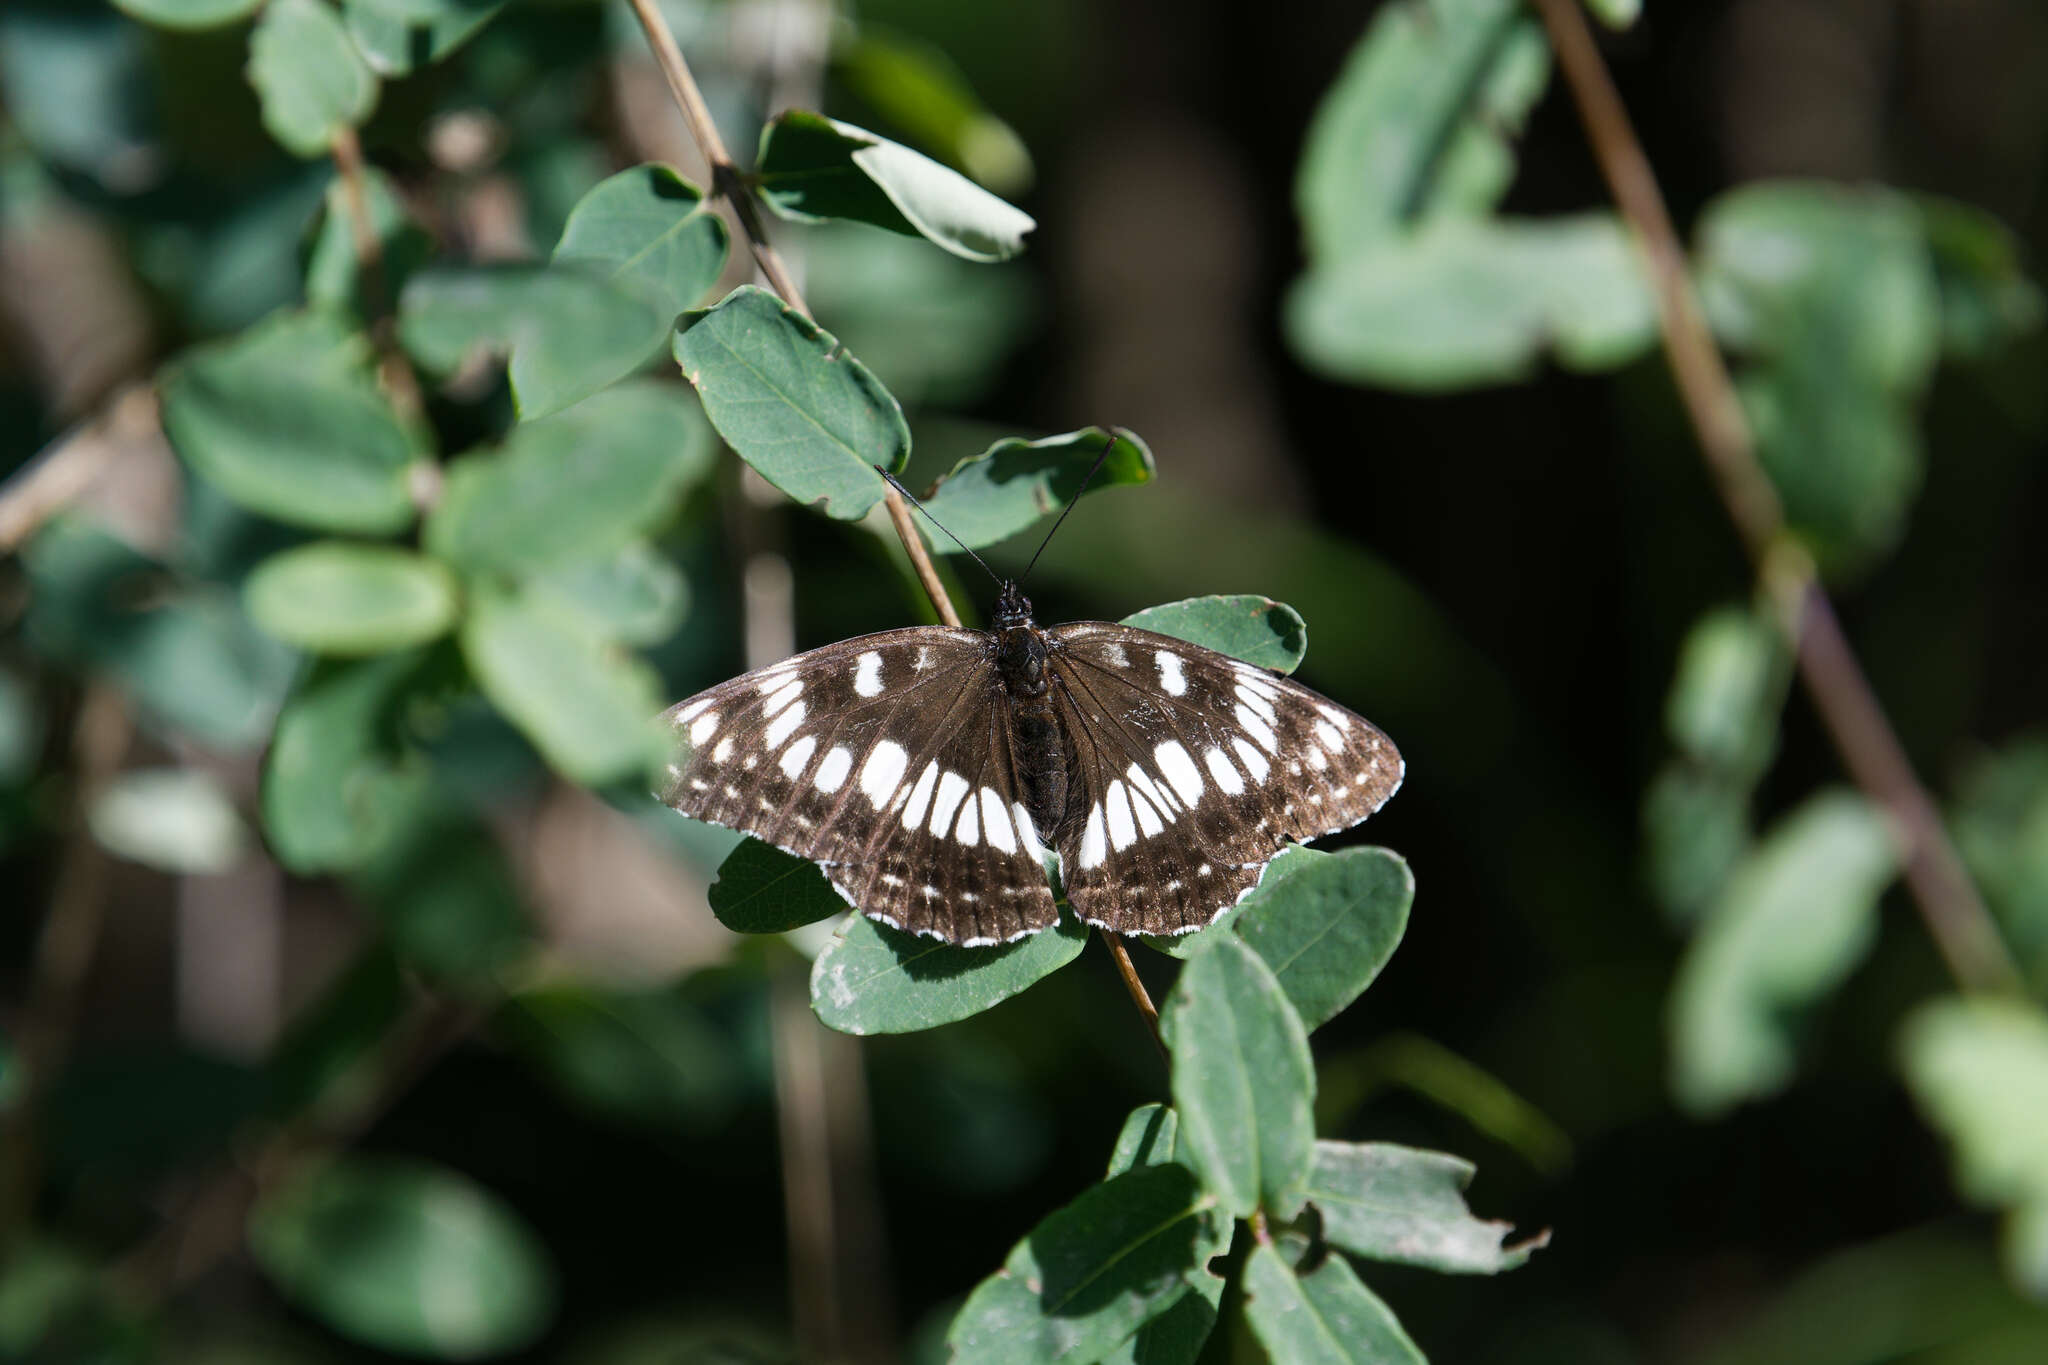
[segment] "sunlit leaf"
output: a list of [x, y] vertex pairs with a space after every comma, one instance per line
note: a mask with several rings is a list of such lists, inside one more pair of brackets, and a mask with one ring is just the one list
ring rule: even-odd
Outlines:
[[264, 1197], [250, 1218], [250, 1245], [258, 1263], [288, 1298], [345, 1337], [379, 1349], [445, 1359], [466, 1359], [518, 1349], [542, 1332], [554, 1312], [554, 1284], [545, 1251], [535, 1234], [504, 1204], [457, 1173], [425, 1163], [388, 1157], [345, 1157], [306, 1166]]
[[923, 238], [969, 260], [996, 262], [1018, 255], [1036, 223], [1026, 214], [952, 170], [908, 148], [853, 126], [806, 111], [791, 110], [777, 117], [763, 131], [756, 175], [761, 196], [780, 216], [801, 222], [848, 219]]
[[128, 770], [118, 775], [93, 797], [86, 813], [94, 838], [105, 848], [123, 858], [170, 873], [184, 875], [220, 874], [232, 868], [249, 849], [249, 835], [226, 790], [215, 776], [198, 768], [148, 768]]
[[717, 879], [708, 890], [709, 906], [722, 924], [739, 933], [780, 933], [845, 912], [847, 905], [816, 863], [752, 838], [740, 843], [720, 866]]
[[1009, 125], [983, 107], [964, 78], [943, 51], [930, 44], [864, 22], [833, 51], [834, 73], [849, 90], [920, 144], [1001, 194], [1029, 187], [1034, 171], [1029, 151]]
[[528, 578], [528, 588], [564, 604], [605, 637], [636, 645], [654, 645], [670, 637], [687, 613], [689, 599], [686, 581], [673, 562], [645, 541], [633, 540], [602, 556], [567, 561]]
[[257, 10], [264, 0], [114, 0], [115, 7], [147, 23], [170, 29], [203, 29], [222, 26], [244, 19]]
[[1160, 1013], [1161, 1032], [1172, 1054], [1172, 1092], [1181, 1127], [1177, 1147], [1197, 1169], [1225, 1212], [1242, 1218], [1261, 1206], [1278, 1219], [1291, 1219], [1301, 1206], [1312, 1160], [1315, 1077], [1303, 1026], [1270, 969], [1250, 947], [1226, 935], [1188, 961]]
[[1178, 1134], [1178, 1117], [1173, 1109], [1163, 1104], [1154, 1103], [1138, 1107], [1128, 1116], [1115, 1144], [1104, 1178], [1113, 1177], [1127, 1170], [1174, 1161]]
[[1697, 1113], [1713, 1113], [1781, 1088], [1793, 1074], [1794, 1044], [1788, 1028], [1794, 1014], [1821, 1002], [1861, 960], [1875, 937], [1877, 900], [1897, 870], [1896, 848], [1883, 816], [1856, 795], [1838, 791], [1817, 795], [1778, 823], [1736, 871], [1685, 956], [1671, 999], [1673, 1085], [1681, 1102]]
[[336, 10], [318, 0], [269, 0], [250, 37], [247, 76], [260, 98], [264, 126], [282, 145], [302, 158], [328, 154], [337, 133], [366, 121], [377, 99], [378, 81], [361, 58]]
[[1701, 763], [1713, 765], [1752, 781], [1767, 765], [1777, 746], [1777, 720], [1790, 674], [1790, 659], [1774, 623], [1755, 611], [1722, 607], [1703, 616], [1687, 635], [1666, 706], [1666, 727], [1680, 750]]
[[897, 401], [834, 338], [757, 286], [742, 286], [714, 308], [687, 313], [677, 325], [673, 352], [684, 374], [696, 388], [712, 424], [739, 455], [772, 484], [803, 504], [820, 503], [828, 516], [857, 520], [879, 501], [887, 490], [874, 467], [900, 471], [910, 451], [910, 434]]
[[[1023, 531], [1072, 502], [1112, 434], [1094, 427], [1035, 440], [1008, 438], [955, 465], [923, 502], [934, 520], [971, 548], [981, 548]], [[1156, 472], [1150, 449], [1128, 433], [1118, 433], [1109, 457], [1087, 486], [1090, 491], [1149, 482]]]
[[407, 75], [422, 66], [438, 62], [470, 40], [505, 7], [507, 0], [343, 0], [344, 18], [356, 46], [374, 70], [387, 78]]
[[288, 643], [319, 653], [358, 655], [382, 653], [424, 643], [447, 632], [457, 614], [457, 591], [452, 575], [436, 561], [392, 546], [324, 541], [285, 551], [266, 560], [247, 578], [243, 599], [254, 621]]
[[1640, 15], [1643, 0], [1586, 0], [1587, 8], [1608, 27], [1623, 31], [1633, 25]]
[[1293, 672], [1306, 654], [1307, 628], [1300, 615], [1287, 605], [1253, 593], [1192, 598], [1151, 607], [1126, 617], [1122, 623], [1184, 640], [1284, 674]]
[[1512, 1225], [1475, 1218], [1467, 1208], [1462, 1193], [1475, 1173], [1472, 1164], [1451, 1155], [1383, 1143], [1358, 1144], [1318, 1141], [1307, 1196], [1322, 1215], [1324, 1236], [1335, 1246], [1369, 1259], [1415, 1265], [1446, 1272], [1490, 1274], [1519, 1267], [1548, 1236], [1510, 1247], [1502, 1245]]
[[1256, 889], [1238, 905], [1233, 930], [1265, 960], [1306, 1028], [1314, 1029], [1339, 1014], [1369, 986], [1390, 959], [1405, 930], [1414, 893], [1414, 877], [1404, 859], [1384, 848], [1360, 847], [1328, 853], [1299, 848], [1285, 852], [1268, 866]]
[[1388, 1307], [1367, 1289], [1341, 1256], [1331, 1255], [1310, 1273], [1297, 1274], [1271, 1244], [1254, 1247], [1244, 1270], [1245, 1312], [1253, 1332], [1274, 1361], [1297, 1365], [1424, 1365], [1424, 1358]]
[[971, 1016], [1021, 992], [1075, 959], [1086, 945], [1088, 929], [1068, 914], [1055, 926], [1012, 943], [982, 948], [958, 947], [883, 926], [855, 913], [814, 961], [810, 984], [813, 1007], [821, 1021], [840, 1031], [857, 1034], [898, 1033], [931, 1028]]
[[667, 166], [649, 163], [617, 173], [590, 190], [571, 211], [553, 256], [554, 263], [584, 266], [646, 291], [672, 319], [697, 303], [718, 279], [727, 258], [728, 240], [724, 222], [706, 203], [701, 190]]

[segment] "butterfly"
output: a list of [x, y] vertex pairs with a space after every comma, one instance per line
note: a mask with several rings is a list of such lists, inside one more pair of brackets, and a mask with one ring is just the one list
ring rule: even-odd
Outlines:
[[682, 814], [736, 829], [819, 864], [843, 898], [880, 923], [966, 947], [1008, 943], [1056, 924], [1060, 913], [1048, 876], [1048, 851], [1056, 851], [1064, 894], [1080, 919], [1117, 934], [1175, 935], [1203, 928], [1256, 887], [1267, 864], [1289, 844], [1346, 829], [1373, 814], [1400, 786], [1405, 766], [1393, 743], [1367, 720], [1281, 675], [1198, 645], [1130, 626], [1092, 620], [1040, 628], [1018, 583], [1004, 581], [988, 631], [936, 626], [899, 629], [840, 641], [732, 680], [676, 704], [663, 717], [681, 741], [660, 797]]

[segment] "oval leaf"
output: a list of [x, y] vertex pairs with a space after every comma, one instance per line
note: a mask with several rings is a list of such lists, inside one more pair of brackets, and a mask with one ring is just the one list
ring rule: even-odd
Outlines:
[[545, 571], [527, 581], [530, 588], [568, 607], [593, 629], [610, 639], [641, 646], [657, 644], [671, 636], [688, 612], [688, 585], [675, 565], [644, 541], [634, 540], [601, 558], [579, 559]]
[[857, 221], [909, 235], [919, 235], [957, 256], [981, 262], [1004, 261], [1022, 252], [1025, 236], [1036, 228], [1034, 220], [964, 176], [908, 148], [857, 127], [810, 112], [793, 110], [782, 114], [763, 130], [757, 173], [757, 189], [775, 212], [791, 221], [812, 222], [835, 218]]
[[503, 9], [508, 0], [343, 0], [344, 17], [357, 48], [375, 71], [387, 77], [405, 76], [422, 66], [438, 62], [464, 44]]
[[244, 586], [244, 601], [254, 621], [282, 640], [316, 652], [341, 655], [376, 654], [420, 644], [442, 635], [452, 626], [458, 606], [454, 578], [437, 562], [395, 547], [328, 541], [299, 547], [270, 557], [253, 571]]
[[136, 18], [158, 27], [182, 30], [197, 30], [223, 26], [242, 20], [257, 10], [264, 0], [114, 0], [115, 7]]
[[1329, 1255], [1313, 1272], [1297, 1276], [1272, 1244], [1254, 1247], [1244, 1269], [1245, 1315], [1271, 1360], [1296, 1365], [1425, 1365], [1425, 1359], [1388, 1307], [1367, 1289], [1341, 1256]]
[[1181, 1125], [1178, 1147], [1197, 1168], [1225, 1211], [1240, 1218], [1262, 1207], [1277, 1220], [1291, 1219], [1301, 1207], [1312, 1158], [1315, 1077], [1305, 1032], [1273, 973], [1250, 947], [1227, 935], [1188, 962], [1160, 1014], [1162, 1034], [1172, 1054], [1171, 1089]]
[[955, 1359], [985, 1365], [1038, 1365], [1047, 1361], [1099, 1361], [1140, 1327], [1165, 1312], [1189, 1292], [1187, 1277], [1223, 1248], [1224, 1238], [1210, 1200], [1189, 1170], [1174, 1164], [1133, 1169], [1101, 1183], [1043, 1221], [1013, 1249], [1001, 1270], [977, 1287], [955, 1317], [947, 1337]]
[[780, 933], [843, 913], [848, 906], [816, 863], [750, 837], [738, 845], [719, 867], [717, 879], [707, 891], [713, 914], [728, 928], [741, 933]]
[[344, 1336], [381, 1349], [448, 1359], [465, 1359], [517, 1349], [539, 1335], [553, 1313], [554, 1285], [543, 1247], [528, 1227], [497, 1199], [453, 1171], [419, 1162], [351, 1156], [304, 1169], [262, 1200], [250, 1217], [250, 1247], [258, 1262], [286, 1296]]
[[[1012, 438], [997, 442], [984, 453], [959, 461], [923, 502], [935, 521], [971, 548], [982, 548], [1023, 531], [1072, 502], [1112, 435], [1101, 428], [1094, 427], [1032, 441]], [[1094, 492], [1110, 486], [1142, 484], [1154, 478], [1155, 467], [1150, 449], [1128, 433], [1117, 433], [1115, 448], [1087, 487]]]
[[326, 155], [339, 131], [362, 124], [376, 103], [377, 81], [356, 50], [338, 13], [318, 0], [270, 0], [250, 35], [247, 77], [258, 93], [264, 126], [279, 143], [301, 157]]
[[667, 522], [683, 488], [708, 470], [713, 445], [693, 403], [676, 386], [649, 381], [616, 386], [551, 417], [520, 424], [496, 453], [475, 452], [455, 462], [423, 534], [427, 549], [467, 571], [521, 574], [602, 555]]
[[1675, 744], [1693, 760], [1751, 781], [1767, 767], [1776, 748], [1778, 720], [1791, 670], [1781, 634], [1771, 621], [1756, 611], [1730, 607], [1711, 611], [1693, 626], [1684, 643], [1666, 707], [1666, 726]]
[[1324, 1236], [1334, 1245], [1369, 1259], [1417, 1265], [1444, 1272], [1489, 1274], [1518, 1267], [1549, 1240], [1547, 1233], [1513, 1247], [1502, 1246], [1511, 1224], [1477, 1219], [1470, 1214], [1462, 1195], [1476, 1168], [1455, 1156], [1383, 1143], [1361, 1144], [1318, 1141], [1307, 1196], [1322, 1215]]
[[856, 913], [817, 957], [811, 976], [812, 1003], [817, 1016], [830, 1027], [852, 1034], [897, 1033], [925, 1029], [967, 1018], [1019, 993], [1077, 957], [1086, 945], [1087, 929], [1068, 913], [1055, 927], [994, 948], [960, 948], [888, 928]]
[[900, 471], [910, 451], [910, 433], [895, 398], [833, 337], [756, 286], [742, 286], [714, 308], [687, 313], [677, 325], [673, 353], [683, 373], [696, 388], [712, 424], [738, 454], [772, 484], [803, 504], [819, 503], [829, 516], [850, 520], [862, 517], [886, 491], [874, 467]]
[[117, 775], [91, 799], [87, 812], [88, 825], [99, 844], [120, 857], [175, 875], [208, 875], [228, 872], [249, 849], [248, 833], [228, 793], [215, 776], [195, 768], [130, 769]]
[[553, 767], [572, 779], [592, 786], [648, 769], [667, 748], [652, 720], [658, 708], [657, 680], [646, 664], [611, 645], [574, 617], [544, 599], [489, 593], [476, 597], [459, 633], [463, 652], [485, 695], [529, 738]]
[[554, 262], [587, 266], [642, 289], [660, 304], [671, 322], [678, 313], [695, 305], [717, 281], [729, 252], [725, 222], [707, 207], [701, 190], [666, 165], [644, 164], [613, 175], [588, 191], [570, 213], [553, 256]]
[[406, 765], [396, 742], [396, 717], [408, 696], [423, 682], [423, 657], [406, 654], [317, 668], [283, 707], [265, 760], [261, 799], [264, 825], [272, 851], [287, 868], [303, 875], [344, 870], [364, 862], [409, 820], [430, 779], [424, 765]]
[[1306, 653], [1307, 637], [1305, 622], [1290, 606], [1256, 594], [1202, 596], [1148, 608], [1124, 618], [1122, 624], [1142, 628], [1194, 643], [1283, 674], [1292, 673]]
[[1414, 876], [1404, 859], [1384, 848], [1362, 847], [1326, 853], [1305, 849], [1291, 849], [1269, 866], [1257, 887], [1238, 907], [1234, 930], [1266, 961], [1306, 1027], [1312, 1030], [1339, 1014], [1369, 986], [1390, 959], [1404, 933], [1414, 893]]

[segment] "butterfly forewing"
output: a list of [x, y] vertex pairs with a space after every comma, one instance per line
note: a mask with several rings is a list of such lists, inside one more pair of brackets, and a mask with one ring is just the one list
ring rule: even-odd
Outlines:
[[1404, 772], [1393, 744], [1366, 720], [1277, 674], [1204, 648], [1132, 627], [1081, 621], [1046, 631], [1070, 759], [1069, 794], [1059, 842], [1063, 887], [1079, 915], [1117, 933], [1171, 934], [1200, 929], [1256, 885], [1266, 865], [1287, 843], [1335, 832], [1366, 819], [1393, 794]]
[[1058, 920], [1037, 834], [1019, 804], [1004, 687], [990, 660], [989, 637], [976, 631], [923, 627], [860, 637], [806, 653], [708, 690], [671, 708], [665, 718], [688, 743], [668, 772], [663, 800], [684, 814], [745, 832], [821, 865], [840, 893], [870, 916], [893, 926], [962, 943], [998, 943], [1050, 926]]

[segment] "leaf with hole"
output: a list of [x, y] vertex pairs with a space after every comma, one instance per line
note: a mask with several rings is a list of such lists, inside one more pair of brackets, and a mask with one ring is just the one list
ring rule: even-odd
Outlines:
[[1255, 594], [1200, 596], [1151, 607], [1126, 617], [1122, 623], [1168, 635], [1285, 674], [1293, 672], [1307, 653], [1307, 627], [1299, 614], [1286, 604]]
[[742, 286], [713, 308], [686, 313], [674, 332], [674, 355], [683, 373], [698, 392], [711, 423], [739, 455], [773, 485], [802, 504], [818, 503], [830, 517], [858, 520], [883, 497], [887, 487], [874, 470], [879, 466], [899, 473], [909, 453], [911, 436], [896, 400], [835, 338], [758, 287]]
[[[1080, 494], [1082, 483], [1110, 440], [1111, 434], [1097, 427], [1039, 439], [1005, 438], [980, 454], [959, 461], [923, 502], [935, 521], [968, 546], [980, 549], [1022, 532], [1063, 509]], [[1145, 484], [1154, 478], [1155, 468], [1150, 449], [1128, 433], [1120, 433], [1108, 458], [1086, 487], [1095, 493], [1112, 486]]]
[[1357, 1144], [1319, 1140], [1308, 1185], [1308, 1198], [1321, 1214], [1324, 1236], [1335, 1246], [1369, 1259], [1415, 1265], [1444, 1272], [1490, 1274], [1519, 1267], [1547, 1241], [1547, 1234], [1511, 1247], [1503, 1245], [1512, 1225], [1473, 1217], [1462, 1196], [1476, 1168], [1458, 1157], [1386, 1143]]
[[1290, 1267], [1274, 1245], [1259, 1245], [1252, 1250], [1244, 1271], [1245, 1314], [1254, 1334], [1273, 1361], [1296, 1365], [1424, 1365], [1424, 1358], [1389, 1308], [1362, 1283], [1341, 1256], [1329, 1255], [1312, 1271], [1303, 1274]]
[[379, 84], [355, 47], [338, 13], [318, 0], [269, 0], [249, 37], [248, 79], [258, 94], [264, 126], [279, 143], [302, 158], [329, 154], [336, 136], [365, 122], [376, 102]]
[[813, 1009], [829, 1027], [853, 1034], [898, 1033], [928, 1029], [975, 1015], [1025, 990], [1076, 958], [1086, 945], [1088, 930], [1069, 914], [1054, 927], [1015, 942], [991, 947], [962, 948], [885, 927], [855, 913], [814, 961], [810, 984]]

